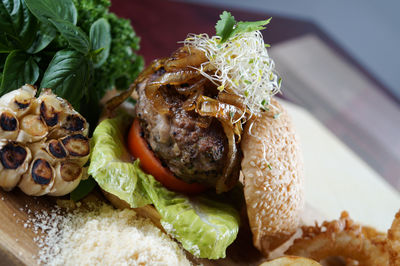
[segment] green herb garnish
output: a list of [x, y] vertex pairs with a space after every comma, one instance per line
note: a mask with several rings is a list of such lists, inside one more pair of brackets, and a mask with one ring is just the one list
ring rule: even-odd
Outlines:
[[225, 11], [220, 15], [220, 19], [217, 23], [215, 27], [216, 31], [216, 35], [221, 37], [220, 43], [223, 43], [232, 38], [236, 35], [242, 33], [256, 31], [265, 29], [265, 25], [269, 24], [271, 18], [266, 20], [251, 22], [245, 22], [241, 21], [237, 22], [230, 12]]
[[113, 87], [126, 90], [143, 68], [143, 59], [135, 54], [139, 47], [139, 39], [135, 34], [128, 20], [119, 18], [114, 14], [109, 12], [110, 0], [1, 0], [0, 5], [0, 96], [19, 88], [26, 83], [35, 85], [40, 88], [51, 88], [57, 95], [66, 99], [88, 120], [90, 124], [95, 125], [100, 112], [99, 101], [108, 89]]

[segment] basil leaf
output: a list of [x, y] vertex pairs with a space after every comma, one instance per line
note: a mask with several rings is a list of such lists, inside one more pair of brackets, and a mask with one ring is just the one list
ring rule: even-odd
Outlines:
[[19, 88], [25, 84], [34, 84], [37, 80], [39, 76], [39, 68], [32, 56], [23, 52], [15, 50], [8, 55], [4, 66], [3, 77], [0, 88], [0, 96], [6, 93]]
[[94, 57], [94, 62], [95, 60], [94, 66], [95, 68], [99, 67], [106, 61], [108, 57], [111, 44], [111, 37], [110, 26], [107, 20], [102, 17], [94, 22], [91, 26], [90, 31], [90, 37], [91, 49], [94, 50], [102, 49], [99, 54]]
[[7, 56], [7, 54], [0, 54], [0, 71], [1, 73], [4, 67]]
[[33, 41], [34, 35], [33, 33], [36, 31], [37, 21], [35, 17], [31, 15], [24, 1], [20, 0], [1, 0], [0, 5], [0, 29], [9, 36], [8, 40], [14, 42], [14, 48], [17, 47], [21, 49], [25, 49], [29, 48]]
[[13, 46], [8, 40], [5, 33], [4, 32], [0, 32], [0, 54], [3, 53], [8, 53], [15, 49], [11, 46]]
[[48, 46], [55, 37], [56, 37], [57, 33], [56, 29], [49, 23], [45, 22], [41, 22], [43, 23], [40, 23], [39, 28], [36, 32], [36, 34], [33, 42], [31, 47], [26, 51], [29, 53], [34, 54], [39, 52]]
[[74, 49], [86, 55], [89, 52], [90, 46], [89, 40], [86, 34], [78, 27], [69, 22], [61, 20], [57, 20], [49, 19], [49, 20], [69, 43]]
[[55, 19], [64, 20], [70, 22], [76, 26], [77, 20], [77, 11], [75, 6], [72, 0], [25, 0], [26, 3], [30, 11], [41, 21], [45, 22], [49, 19]]
[[66, 50], [57, 51], [45, 72], [40, 85], [41, 88], [52, 88], [57, 95], [68, 100], [76, 109], [79, 109], [79, 103], [81, 99], [87, 92], [87, 86], [92, 75], [92, 67], [91, 62], [82, 54], [74, 50], [66, 49]]

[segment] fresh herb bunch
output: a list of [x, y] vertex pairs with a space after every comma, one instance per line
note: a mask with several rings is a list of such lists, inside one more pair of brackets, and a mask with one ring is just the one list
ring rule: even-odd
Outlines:
[[135, 54], [139, 47], [139, 39], [130, 25], [129, 21], [118, 17], [108, 11], [110, 0], [89, 0], [85, 1], [73, 0], [0, 0], [0, 96], [27, 83], [36, 85], [40, 88], [52, 88], [57, 95], [66, 99], [91, 122], [95, 123], [99, 113], [98, 102], [107, 90], [115, 86], [119, 89], [126, 89], [139, 73], [143, 66], [143, 59]]

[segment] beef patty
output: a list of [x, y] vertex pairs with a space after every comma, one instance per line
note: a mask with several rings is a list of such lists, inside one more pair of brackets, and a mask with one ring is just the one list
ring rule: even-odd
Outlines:
[[207, 117], [202, 117], [194, 111], [186, 111], [182, 107], [185, 97], [179, 94], [174, 86], [165, 86], [161, 88], [165, 101], [168, 105], [170, 112], [163, 114], [158, 113], [154, 106], [146, 96], [145, 89], [148, 79], [137, 86], [137, 90], [139, 98], [135, 108], [136, 114], [140, 121], [143, 135], [146, 140], [153, 151], [165, 166], [178, 178], [189, 183], [193, 182], [206, 184], [214, 187], [218, 179], [222, 175], [227, 158], [228, 146], [228, 141], [221, 125], [215, 118]]

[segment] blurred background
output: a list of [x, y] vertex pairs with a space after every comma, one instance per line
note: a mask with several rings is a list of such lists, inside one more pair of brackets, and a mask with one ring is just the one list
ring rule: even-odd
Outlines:
[[369, 0], [354, 0], [350, 1], [342, 0], [329, 1], [311, 0], [294, 1], [268, 0], [181, 0], [181, 2], [205, 3], [216, 6], [244, 9], [260, 13], [270, 14], [273, 16], [285, 17], [308, 21], [315, 24], [319, 27], [350, 54], [354, 58], [368, 70], [372, 75], [389, 89], [399, 102], [400, 100], [400, 17], [398, 13], [400, 9], [400, 1], [396, 0], [387, 0], [383, 1]]

